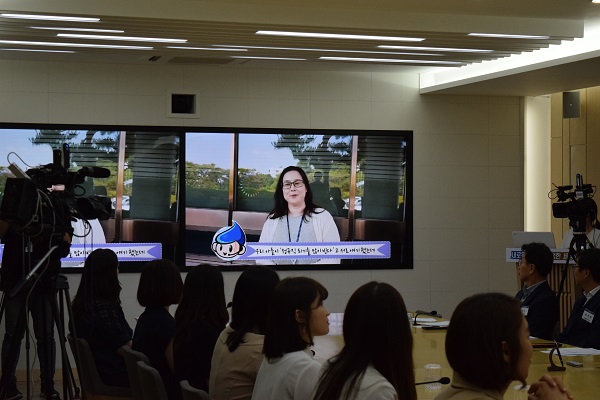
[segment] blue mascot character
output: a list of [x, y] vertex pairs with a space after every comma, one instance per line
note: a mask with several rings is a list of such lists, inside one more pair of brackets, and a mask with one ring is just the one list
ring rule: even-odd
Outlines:
[[213, 238], [212, 246], [211, 247], [214, 253], [221, 259], [225, 261], [233, 261], [237, 259], [246, 252], [246, 238], [245, 233], [236, 221], [233, 221], [233, 226], [224, 227], [217, 231]]

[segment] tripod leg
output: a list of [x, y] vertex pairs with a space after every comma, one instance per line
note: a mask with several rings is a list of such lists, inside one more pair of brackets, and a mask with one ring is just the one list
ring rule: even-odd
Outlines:
[[62, 366], [63, 382], [63, 397], [70, 400], [74, 400], [73, 391], [73, 383], [70, 379], [70, 367], [66, 350], [66, 339], [64, 325], [64, 314], [62, 304], [59, 309], [58, 298], [62, 296], [62, 289], [59, 289], [53, 294], [51, 299], [52, 313], [59, 337], [58, 339], [60, 346]]

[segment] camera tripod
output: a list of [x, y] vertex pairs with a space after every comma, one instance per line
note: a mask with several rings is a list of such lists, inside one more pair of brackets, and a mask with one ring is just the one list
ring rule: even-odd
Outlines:
[[[3, 293], [0, 308], [0, 318], [5, 317], [7, 297], [21, 302], [17, 316], [15, 326], [11, 333], [13, 338], [7, 351], [3, 354], [2, 373], [0, 380], [0, 400], [7, 398], [7, 390], [11, 382], [13, 373], [12, 366], [16, 364], [18, 360], [20, 339], [25, 335], [26, 345], [26, 364], [27, 381], [26, 400], [31, 399], [30, 382], [30, 352], [28, 315], [30, 311], [29, 299], [37, 284], [35, 272], [57, 247], [54, 245], [23, 280], [8, 293]], [[69, 287], [67, 279], [64, 275], [57, 275], [51, 278], [52, 288], [46, 293], [34, 293], [41, 297], [35, 300], [40, 301], [42, 316], [37, 315], [44, 321], [48, 317], [45, 309], [49, 304], [52, 322], [50, 329], [57, 328], [62, 365], [63, 399], [73, 400], [79, 397], [79, 389], [76, 385], [74, 376], [71, 368], [66, 349], [66, 340], [64, 324], [65, 316], [65, 303], [70, 319], [72, 319], [71, 303], [68, 291]], [[44, 357], [45, 363], [40, 362], [40, 368], [44, 370], [47, 375], [53, 376], [54, 366], [54, 355], [55, 349], [51, 344], [52, 338], [48, 338], [48, 333], [46, 327], [42, 326], [42, 338], [35, 338], [44, 342], [40, 349], [45, 352]]]
[[558, 291], [556, 294], [559, 299], [563, 291], [565, 281], [568, 273], [570, 261], [573, 260], [573, 265], [576, 264], [576, 256], [583, 250], [589, 248], [594, 247], [587, 237], [586, 232], [574, 232], [573, 238], [570, 243], [568, 255], [563, 269], [559, 286]]

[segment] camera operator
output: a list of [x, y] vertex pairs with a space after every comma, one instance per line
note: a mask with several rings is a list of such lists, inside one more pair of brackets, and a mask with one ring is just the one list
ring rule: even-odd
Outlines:
[[[0, 237], [5, 245], [0, 272], [0, 288], [4, 293], [4, 303], [5, 333], [2, 345], [2, 378], [0, 390], [0, 399], [16, 400], [24, 397], [17, 387], [15, 373], [19, 357], [21, 342], [24, 336], [27, 316], [31, 312], [40, 365], [41, 395], [47, 399], [59, 399], [60, 395], [54, 388], [54, 381], [56, 350], [52, 304], [57, 300], [54, 281], [60, 270], [60, 257], [68, 253], [71, 237], [69, 233], [57, 233], [34, 236], [30, 240], [5, 221], [0, 220]], [[12, 298], [9, 293], [18, 285], [29, 272], [30, 268], [41, 259], [52, 246], [52, 244], [58, 244], [59, 248], [54, 251], [37, 272], [39, 279], [35, 281], [33, 289], [29, 286], [25, 286]], [[27, 304], [28, 310], [23, 309]]]
[[[600, 222], [597, 220], [598, 216], [598, 211], [596, 202], [589, 197], [578, 200], [586, 210], [585, 223], [585, 234], [592, 245], [596, 248], [600, 248]], [[573, 229], [571, 226], [563, 237], [562, 248], [569, 249], [574, 234]]]

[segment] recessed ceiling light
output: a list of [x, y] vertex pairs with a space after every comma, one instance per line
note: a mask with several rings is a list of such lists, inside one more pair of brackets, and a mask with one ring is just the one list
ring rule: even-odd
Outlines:
[[405, 46], [385, 45], [379, 45], [378, 48], [394, 49], [409, 50], [419, 50], [434, 51], [457, 52], [469, 52], [486, 53], [490, 53], [494, 51], [492, 50], [475, 49], [459, 48], [432, 47]]
[[542, 40], [551, 38], [549, 36], [529, 35], [507, 34], [502, 34], [480, 33], [469, 33], [468, 36], [484, 37], [497, 38], [503, 38], [526, 39], [542, 39]]
[[600, 3], [600, 0], [592, 0], [592, 3]]
[[82, 22], [99, 22], [100, 20], [99, 18], [77, 17], [68, 16], [46, 15], [23, 14], [3, 13], [0, 16], [6, 18], [25, 19], [42, 20], [57, 21]]
[[72, 34], [64, 33], [60, 33], [56, 36], [61, 37], [75, 38], [84, 39], [105, 40], [128, 41], [158, 42], [165, 43], [186, 43], [188, 39], [180, 39], [160, 38], [138, 37], [119, 36], [103, 35]]
[[247, 51], [247, 49], [241, 48], [236, 49], [232, 48], [215, 48], [195, 47], [175, 46], [167, 46], [165, 47], [173, 49], [194, 50], [200, 50], [205, 51], [203, 50], [212, 51]]
[[254, 56], [256, 57], [250, 56], [231, 56], [231, 58], [248, 59], [252, 59], [271, 60], [284, 60], [303, 61], [307, 59], [301, 58], [295, 58], [275, 57], [262, 57]]
[[62, 50], [51, 50], [31, 49], [27, 49], [7, 48], [0, 48], [0, 50], [5, 51], [15, 51], [32, 52], [36, 52], [57, 53], [75, 53], [74, 51]]
[[466, 63], [454, 61], [446, 61], [424, 60], [419, 60], [397, 59], [386, 59], [364, 58], [336, 57], [320, 57], [318, 58], [323, 60], [340, 61], [366, 62], [389, 63], [408, 63], [412, 64], [416, 63], [419, 64], [438, 64], [459, 65], [463, 65]]
[[152, 50], [154, 47], [140, 46], [111, 45], [90, 44], [76, 43], [47, 42], [23, 41], [0, 40], [0, 44], [26, 45], [31, 46], [63, 47], [93, 48], [114, 49], [144, 50]]
[[399, 37], [383, 36], [362, 35], [346, 34], [317, 33], [303, 32], [276, 31], [260, 30], [255, 33], [261, 35], [287, 36], [300, 37], [323, 38], [343, 39], [366, 40], [391, 41], [407, 41], [416, 42], [426, 40], [423, 38]]
[[122, 30], [99, 29], [83, 28], [79, 28], [57, 27], [43, 27], [33, 26], [29, 28], [35, 29], [46, 30], [67, 31], [86, 32], [109, 33], [124, 33], [124, 31]]
[[303, 51], [329, 52], [352, 53], [377, 54], [400, 55], [416, 55], [416, 54], [424, 56], [440, 56], [443, 54], [427, 53], [420, 53], [392, 52], [378, 51], [356, 50], [323, 49], [309, 48], [296, 48], [280, 47], [258, 46], [227, 45], [216, 45], [214, 46], [252, 49], [280, 50]]

